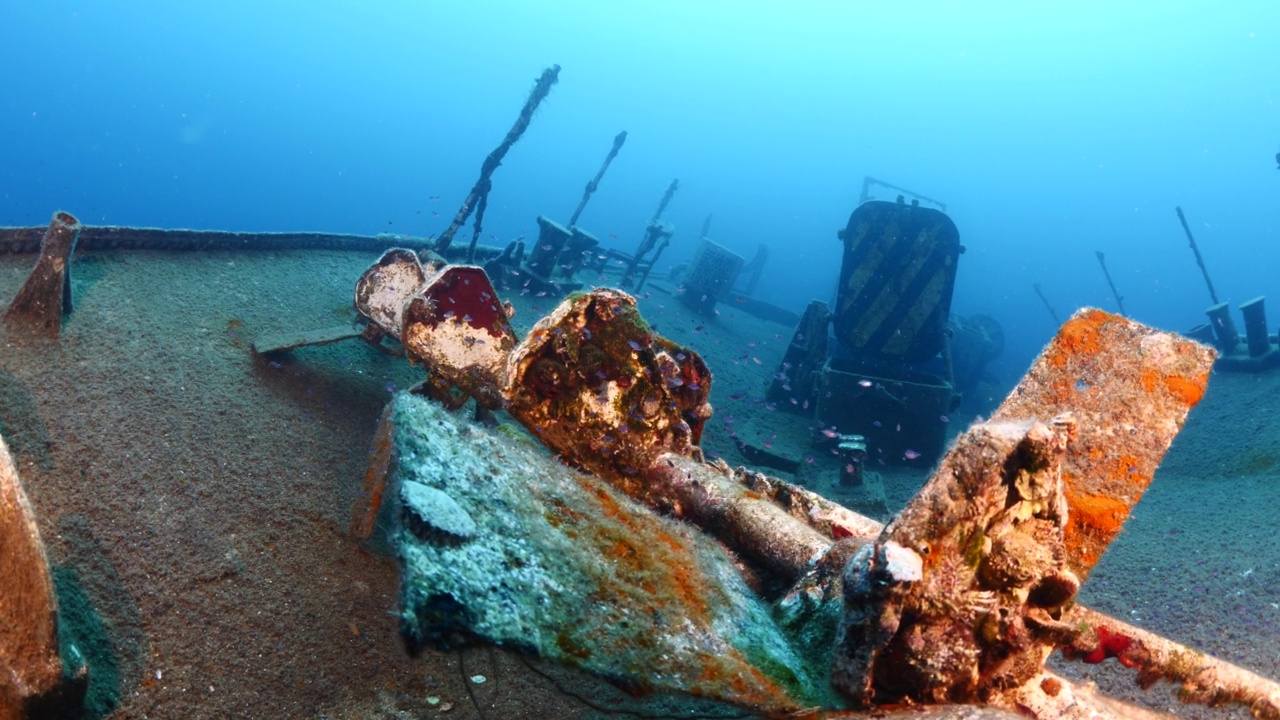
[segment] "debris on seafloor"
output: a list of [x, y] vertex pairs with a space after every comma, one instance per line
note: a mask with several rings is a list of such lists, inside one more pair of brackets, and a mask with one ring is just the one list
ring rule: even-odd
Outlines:
[[70, 262], [81, 227], [79, 221], [68, 212], [58, 211], [54, 215], [41, 243], [41, 254], [35, 266], [6, 311], [3, 319], [12, 325], [19, 325], [36, 334], [57, 336], [61, 329], [62, 317], [72, 311]]
[[[1074, 605], [1076, 591], [1140, 497], [1187, 413], [1202, 396], [1214, 353], [1207, 348], [1100, 311], [1083, 310], [1068, 321], [990, 422], [974, 426], [958, 440], [926, 487], [888, 528], [779, 480], [701, 462], [697, 431], [709, 415], [709, 373], [696, 354], [649, 333], [629, 296], [611, 289], [568, 298], [505, 358], [501, 385], [489, 391], [503, 397], [511, 414], [565, 462], [596, 474], [553, 477], [513, 440], [424, 414], [431, 405], [405, 393], [380, 431], [391, 433], [401, 523], [394, 536], [405, 564], [402, 605], [407, 638], [448, 644], [475, 637], [570, 662], [636, 688], [682, 691], [768, 711], [843, 704], [837, 692], [855, 706], [901, 702], [986, 704], [1045, 719], [1116, 715], [1108, 702], [1044, 669], [1044, 661], [1056, 647], [1090, 662], [1118, 656], [1146, 685], [1162, 677], [1183, 684], [1184, 700], [1245, 702], [1259, 716], [1280, 717], [1280, 689], [1275, 683]], [[652, 512], [690, 521], [720, 542], [690, 530], [674, 545], [673, 525]], [[731, 574], [706, 557], [723, 546], [733, 553]], [[778, 598], [771, 615], [749, 589], [763, 589]], [[668, 608], [683, 605], [690, 620], [672, 624]], [[737, 663], [737, 682], [725, 684], [726, 662]], [[659, 558], [651, 553], [664, 547], [677, 555]], [[711, 645], [736, 651], [707, 654]], [[584, 620], [587, 611], [609, 622]], [[386, 462], [382, 450], [369, 468]], [[647, 640], [635, 646], [637, 626]]]
[[64, 664], [59, 653], [57, 602], [43, 543], [31, 508], [4, 440], [0, 437], [0, 579], [0, 680], [0, 720], [33, 717], [61, 717], [79, 704], [86, 686], [86, 669], [83, 662], [76, 662], [78, 651], [72, 646], [67, 650], [73, 661]]

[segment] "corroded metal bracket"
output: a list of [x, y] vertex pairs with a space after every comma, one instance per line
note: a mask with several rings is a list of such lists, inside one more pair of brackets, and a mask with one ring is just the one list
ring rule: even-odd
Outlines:
[[35, 333], [57, 336], [60, 331], [63, 316], [72, 310], [70, 262], [81, 228], [79, 221], [68, 212], [58, 211], [53, 217], [41, 243], [41, 255], [26, 281], [5, 312], [4, 320], [12, 325], [19, 325]]

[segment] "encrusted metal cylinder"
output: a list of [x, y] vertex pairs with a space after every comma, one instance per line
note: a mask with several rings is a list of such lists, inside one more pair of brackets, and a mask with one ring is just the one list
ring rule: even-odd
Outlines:
[[1230, 313], [1230, 309], [1227, 303], [1220, 303], [1209, 307], [1206, 311], [1216, 339], [1219, 350], [1225, 355], [1233, 354], [1236, 350], [1239, 343], [1239, 336]]
[[1264, 306], [1264, 297], [1260, 296], [1240, 305], [1239, 308], [1243, 315], [1249, 356], [1258, 357], [1264, 355], [1270, 351], [1271, 345], [1268, 335], [1268, 330]]

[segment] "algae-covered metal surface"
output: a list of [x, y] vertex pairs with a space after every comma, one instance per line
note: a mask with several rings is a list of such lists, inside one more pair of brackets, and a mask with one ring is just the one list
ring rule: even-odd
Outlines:
[[769, 608], [747, 587], [731, 557], [717, 544], [687, 525], [658, 517], [600, 480], [567, 468], [526, 442], [455, 419], [435, 403], [403, 393], [394, 401], [395, 451], [403, 528], [396, 539], [404, 573], [401, 600], [404, 632], [415, 641], [452, 644], [470, 636], [582, 667], [641, 691], [687, 693], [778, 712], [818, 703], [828, 695], [825, 667], [808, 667], [771, 620]]

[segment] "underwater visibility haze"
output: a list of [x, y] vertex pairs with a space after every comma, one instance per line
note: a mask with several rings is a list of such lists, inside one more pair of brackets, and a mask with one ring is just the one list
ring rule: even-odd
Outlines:
[[[69, 267], [43, 259], [53, 340], [12, 319], [0, 326], [0, 438], [0, 477], [24, 489], [47, 551], [64, 648], [89, 668], [81, 717], [692, 717], [841, 706], [858, 699], [857, 683], [838, 686], [837, 573], [812, 558], [844, 562], [917, 498], [939, 461], [1008, 417], [996, 409], [1034, 361], [1017, 419], [1096, 400], [1118, 414], [1059, 420], [1024, 431], [1026, 446], [1062, 461], [1074, 441], [1109, 488], [1084, 498], [1074, 466], [1026, 461], [1056, 489], [995, 492], [1041, 523], [1023, 537], [968, 535], [954, 555], [968, 562], [1060, 532], [1018, 597], [1069, 629], [1076, 589], [1084, 606], [1270, 678], [1280, 677], [1280, 544], [1273, 533], [1280, 483], [1280, 338], [1240, 322], [1240, 304], [1280, 289], [1280, 2], [1010, 2], [339, 0], [10, 0], [0, 5], [0, 303], [27, 294], [39, 236], [56, 210], [45, 245], [81, 243]], [[1080, 686], [1183, 718], [1247, 717], [1250, 710], [1178, 705], [1164, 684], [1144, 694], [1132, 682], [1146, 638], [1113, 628], [1056, 642], [1052, 668]], [[459, 267], [474, 225], [460, 227], [449, 256], [437, 242], [473, 188], [484, 188], [481, 270]], [[748, 261], [769, 248], [758, 282], [709, 285], [716, 255], [707, 239]], [[881, 545], [894, 582], [915, 583], [931, 545]], [[529, 98], [528, 125], [479, 186], [476, 176]], [[754, 510], [723, 521], [687, 488], [711, 487]], [[616, 136], [627, 134], [575, 225], [569, 218]], [[556, 224], [580, 226], [600, 243], [535, 260], [547, 237], [576, 249], [581, 236]], [[873, 200], [913, 199], [945, 216], [859, 201], [868, 178]], [[649, 272], [628, 254], [671, 231]], [[965, 618], [996, 601], [986, 593], [940, 615]], [[635, 697], [631, 692], [693, 689], [699, 700]], [[906, 216], [931, 218], [916, 235], [891, 228]], [[554, 67], [555, 83], [538, 104], [535, 80]], [[309, 233], [306, 249], [260, 233]], [[1218, 364], [1182, 334], [1228, 351]], [[796, 596], [813, 600], [808, 626], [794, 616]], [[1028, 631], [981, 624], [983, 640]], [[1223, 342], [1229, 316], [1248, 339]], [[1008, 580], [989, 563], [980, 582]], [[498, 256], [521, 241], [530, 257]]]
[[712, 212], [714, 239], [749, 256], [759, 242], [774, 248], [764, 298], [796, 308], [813, 298], [829, 299], [839, 255], [835, 236], [856, 204], [863, 176], [876, 177], [946, 202], [967, 249], [959, 270], [956, 310], [994, 315], [1008, 330], [1008, 374], [1016, 376], [1054, 328], [1030, 287], [1038, 282], [1062, 313], [1085, 304], [1115, 309], [1093, 253], [1101, 250], [1133, 317], [1180, 330], [1200, 322], [1207, 297], [1172, 210], [1183, 205], [1226, 296], [1238, 302], [1275, 289], [1269, 267], [1277, 236], [1275, 152], [1280, 149], [1280, 8], [1269, 2], [1068, 3], [660, 2], [631, 3], [553, 2], [154, 2], [52, 2], [7, 4], [0, 117], [6, 159], [0, 180], [0, 225], [37, 224], [51, 207], [76, 207], [87, 223], [253, 230], [439, 233], [539, 68], [558, 63], [562, 81], [497, 175], [486, 229], [501, 243], [532, 231], [536, 214], [570, 211], [613, 134], [626, 129], [630, 140], [584, 218], [597, 234], [634, 242], [670, 178], [682, 181], [669, 218], [687, 239]]

